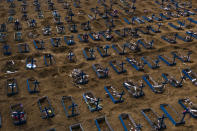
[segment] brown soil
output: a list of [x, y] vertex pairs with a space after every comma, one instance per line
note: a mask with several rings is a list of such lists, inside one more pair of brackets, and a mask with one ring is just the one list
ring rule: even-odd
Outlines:
[[[113, 42], [107, 41], [102, 37], [102, 41], [94, 41], [89, 38], [90, 43], [80, 43], [76, 34], [70, 32], [68, 28], [68, 24], [64, 19], [67, 13], [66, 9], [63, 9], [63, 4], [53, 0], [55, 7], [61, 15], [61, 19], [65, 26], [66, 35], [74, 35], [76, 44], [68, 47], [62, 38], [61, 47], [53, 48], [50, 42], [50, 38], [55, 37], [62, 37], [65, 35], [61, 35], [56, 32], [56, 26], [53, 21], [52, 12], [48, 10], [47, 0], [39, 0], [44, 15], [44, 19], [38, 19], [37, 14], [34, 10], [35, 8], [32, 4], [34, 0], [28, 0], [28, 17], [36, 19], [38, 26], [35, 30], [39, 35], [37, 39], [43, 39], [45, 42], [45, 50], [35, 50], [33, 43], [33, 39], [29, 38], [27, 33], [34, 30], [29, 28], [27, 22], [21, 20], [21, 2], [15, 0], [16, 8], [16, 12], [15, 19], [19, 19], [22, 24], [23, 42], [29, 44], [30, 48], [30, 53], [22, 54], [18, 54], [18, 46], [19, 42], [14, 41], [14, 24], [7, 24], [8, 28], [8, 39], [7, 43], [11, 48], [12, 56], [4, 56], [2, 52], [3, 44], [0, 44], [1, 53], [0, 58], [0, 112], [2, 116], [2, 125], [0, 131], [45, 131], [51, 128], [56, 128], [57, 131], [68, 131], [71, 124], [81, 123], [85, 131], [97, 131], [94, 119], [101, 116], [106, 115], [109, 122], [114, 131], [124, 131], [118, 116], [122, 113], [127, 113], [131, 115], [136, 122], [142, 124], [142, 129], [146, 131], [152, 130], [150, 126], [141, 113], [141, 109], [147, 108], [151, 108], [161, 116], [163, 113], [159, 106], [163, 103], [171, 104], [180, 113], [184, 110], [178, 103], [178, 99], [186, 97], [193, 97], [193, 102], [197, 103], [196, 95], [197, 89], [189, 80], [185, 80], [182, 88], [174, 88], [168, 84], [164, 94], [154, 94], [147, 85], [144, 89], [145, 96], [138, 99], [133, 98], [122, 86], [123, 81], [129, 78], [133, 80], [140, 81], [145, 73], [149, 74], [155, 78], [161, 79], [161, 73], [168, 73], [173, 74], [179, 79], [181, 75], [181, 70], [189, 66], [195, 72], [197, 72], [197, 51], [197, 46], [195, 38], [193, 42], [185, 43], [177, 38], [177, 44], [171, 45], [161, 39], [161, 35], [177, 32], [178, 31], [168, 26], [168, 21], [176, 23], [177, 18], [163, 22], [164, 26], [161, 27], [162, 33], [148, 35], [140, 34], [142, 38], [147, 41], [154, 40], [154, 49], [150, 50], [146, 50], [141, 46], [141, 52], [135, 53], [130, 53], [125, 56], [120, 56], [111, 48], [109, 49], [110, 57], [102, 58], [96, 49], [97, 44], [103, 46], [107, 44], [111, 45], [116, 44], [122, 45], [128, 41], [136, 41], [137, 39], [129, 37], [123, 39], [113, 33], [114, 38]], [[192, 62], [184, 64], [177, 59], [177, 65], [172, 67], [167, 66], [164, 62], [160, 62], [160, 68], [154, 70], [145, 65], [145, 72], [137, 72], [125, 59], [130, 56], [148, 56], [153, 57], [162, 54], [170, 54], [171, 51], [186, 51], [190, 50], [194, 53], [191, 56]], [[79, 23], [89, 20], [88, 14], [94, 16], [89, 9], [99, 6], [95, 0], [81, 0], [81, 8], [75, 8], [71, 2], [74, 14], [73, 20]], [[27, 123], [20, 126], [13, 125], [10, 113], [10, 104], [22, 103], [27, 114]], [[52, 119], [45, 120], [41, 118], [41, 114], [37, 105], [37, 100], [43, 96], [48, 96], [54, 109], [55, 115]], [[73, 118], [67, 118], [63, 109], [61, 102], [62, 96], [72, 96], [74, 101], [78, 104], [80, 115]], [[82, 93], [90, 91], [97, 97], [101, 97], [102, 101], [103, 110], [92, 113], [88, 110], [87, 106], [82, 97]], [[142, 0], [136, 2], [136, 15], [140, 17], [144, 15], [143, 11], [147, 8], [149, 16], [153, 14], [158, 14], [164, 11], [159, 8], [159, 6], [152, 1], [146, 0]], [[118, 104], [113, 104], [110, 98], [106, 97], [104, 85], [111, 85], [120, 89], [124, 89], [126, 93], [124, 96], [125, 102]], [[173, 126], [169, 119], [164, 120], [167, 126], [167, 130], [172, 131], [194, 131], [197, 129], [196, 120], [188, 115], [185, 118], [186, 124], [178, 127]], [[79, 68], [89, 75], [89, 80], [88, 84], [84, 85], [79, 88], [72, 83], [72, 78], [69, 76], [74, 68]], [[130, 25], [126, 24], [123, 20], [123, 16], [131, 20], [117, 4], [123, 5], [119, 0], [113, 8], [120, 10], [120, 14], [119, 18], [115, 18], [116, 27], [112, 29], [120, 29], [124, 27], [145, 27], [147, 24], [139, 25], [140, 24]], [[18, 81], [19, 91], [17, 95], [9, 97], [6, 94], [6, 87], [5, 89], [6, 79], [14, 78]], [[94, 63], [98, 63], [104, 67], [109, 67], [109, 78], [105, 79], [99, 79], [91, 67]], [[40, 93], [36, 94], [28, 94], [26, 80], [32, 77], [36, 78], [40, 83]], [[125, 66], [127, 72], [119, 75], [109, 66], [109, 61], [114, 60], [125, 61]], [[103, 31], [107, 29], [105, 22], [100, 16], [97, 16], [98, 20], [91, 21], [91, 27], [93, 32]], [[2, 24], [7, 22], [9, 6], [7, 2], [0, 0], [0, 18]], [[86, 61], [82, 52], [85, 47], [94, 47], [96, 59], [92, 61]], [[25, 66], [26, 58], [32, 55], [36, 60], [38, 67], [34, 70], [27, 70]], [[51, 53], [54, 57], [57, 64], [48, 67], [44, 65], [44, 54]], [[7, 68], [5, 64], [10, 60], [15, 61], [16, 67], [11, 67], [18, 70], [13, 74], [5, 74]], [[50, 25], [52, 29], [52, 36], [42, 36], [42, 28], [46, 25]], [[72, 50], [75, 55], [75, 61], [70, 63], [67, 59], [67, 55]], [[79, 35], [86, 32], [80, 29], [80, 24], [77, 25]], [[83, 12], [87, 15], [78, 15], [79, 11]], [[197, 6], [196, 1], [193, 0], [193, 7]], [[180, 17], [179, 20], [186, 20], [186, 17]], [[184, 29], [179, 32], [183, 33], [188, 29]], [[195, 24], [193, 29], [197, 28]], [[194, 18], [195, 16], [190, 16]]]

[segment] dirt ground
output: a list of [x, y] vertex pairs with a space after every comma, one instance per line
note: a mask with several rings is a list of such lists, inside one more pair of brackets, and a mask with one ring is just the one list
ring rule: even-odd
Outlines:
[[[92, 14], [89, 8], [101, 7], [95, 0], [81, 0], [81, 8], [75, 8], [70, 0], [71, 5], [75, 15], [72, 20], [78, 23], [78, 33], [70, 33], [67, 22], [64, 19], [67, 11], [63, 8], [63, 4], [53, 0], [55, 8], [60, 14], [65, 27], [66, 33], [63, 35], [57, 33], [53, 20], [52, 11], [48, 10], [47, 0], [39, 0], [44, 15], [44, 19], [37, 19], [37, 12], [34, 11], [33, 0], [27, 0], [28, 5], [27, 10], [28, 17], [36, 19], [37, 23], [36, 31], [39, 35], [36, 39], [45, 41], [45, 50], [40, 51], [35, 49], [32, 38], [28, 38], [28, 33], [34, 29], [29, 28], [27, 22], [21, 20], [21, 1], [15, 1], [15, 6], [16, 14], [14, 18], [19, 20], [22, 24], [23, 42], [18, 42], [14, 40], [14, 33], [16, 32], [13, 28], [15, 24], [7, 24], [8, 28], [8, 39], [6, 43], [11, 47], [12, 55], [8, 56], [4, 56], [2, 52], [3, 42], [0, 46], [1, 51], [0, 58], [0, 111], [2, 118], [2, 125], [0, 131], [46, 131], [54, 127], [58, 131], [68, 131], [70, 125], [80, 123], [85, 131], [96, 131], [97, 129], [94, 120], [96, 118], [105, 115], [114, 131], [122, 131], [124, 130], [118, 117], [121, 113], [127, 113], [131, 115], [136, 122], [141, 124], [144, 131], [150, 131], [151, 127], [144, 117], [141, 113], [141, 109], [147, 108], [151, 108], [161, 116], [163, 113], [159, 105], [165, 103], [172, 105], [180, 114], [184, 111], [178, 102], [179, 99], [187, 97], [191, 98], [197, 104], [197, 88], [192, 84], [190, 80], [185, 80], [182, 88], [174, 88], [168, 83], [164, 93], [160, 94], [153, 93], [146, 83], [144, 88], [145, 96], [137, 99], [132, 97], [125, 89], [122, 84], [127, 79], [132, 79], [139, 82], [144, 74], [148, 74], [157, 79], [161, 79], [161, 73], [171, 73], [179, 79], [181, 76], [181, 70], [188, 67], [197, 73], [197, 51], [197, 39], [187, 43], [177, 39], [177, 44], [170, 44], [161, 39], [161, 35], [176, 32], [178, 31], [168, 26], [168, 22], [175, 22], [178, 20], [186, 20], [187, 17], [174, 18], [170, 20], [164, 20], [161, 29], [161, 33], [152, 33], [148, 35], [140, 34], [141, 38], [149, 41], [154, 39], [154, 49], [148, 50], [141, 46], [141, 51], [137, 53], [130, 52], [126, 55], [122, 56], [118, 55], [111, 47], [109, 50], [110, 57], [102, 58], [96, 49], [96, 45], [110, 45], [114, 44], [122, 45], [127, 41], [138, 41], [133, 37], [121, 38], [113, 32], [114, 39], [111, 41], [107, 41], [102, 38], [102, 41], [94, 41], [89, 38], [89, 43], [78, 42], [77, 34], [84, 32], [80, 27], [80, 23], [88, 21], [88, 14]], [[146, 64], [144, 71], [137, 71], [126, 61], [126, 57], [134, 56], [137, 57], [147, 56], [154, 57], [163, 54], [169, 54], [173, 51], [184, 51], [182, 52], [192, 51], [191, 59], [192, 63], [183, 63], [178, 60], [176, 66], [167, 66], [164, 62], [160, 62], [160, 68], [156, 69], [151, 69]], [[12, 123], [10, 109], [11, 104], [22, 103], [27, 114], [27, 123], [20, 126], [16, 126]], [[158, 14], [164, 11], [152, 0], [137, 0], [136, 5], [136, 16], [142, 17], [144, 9], [148, 10], [147, 15]], [[54, 109], [55, 117], [48, 119], [42, 119], [40, 111], [37, 104], [37, 100], [43, 96], [48, 96]], [[175, 127], [168, 118], [165, 121], [167, 128], [166, 130], [173, 131], [193, 131], [197, 130], [196, 119], [191, 117], [187, 114], [185, 118], [185, 124]], [[64, 111], [61, 101], [62, 96], [72, 96], [79, 109], [80, 115], [72, 118], [67, 118]], [[102, 99], [101, 103], [104, 108], [100, 111], [91, 113], [82, 97], [83, 92], [91, 91], [95, 96]], [[124, 103], [113, 104], [110, 98], [107, 98], [104, 88], [107, 85], [111, 85], [126, 92], [124, 96]], [[89, 75], [89, 80], [88, 84], [80, 85], [80, 88], [73, 85], [70, 74], [74, 68], [79, 68]], [[118, 5], [123, 5], [118, 1], [112, 8], [119, 10], [119, 17], [115, 19], [115, 27], [112, 29], [121, 29], [124, 27], [137, 27], [141, 26], [145, 27], [149, 23], [143, 24], [128, 25], [124, 22], [123, 17], [130, 19]], [[62, 39], [61, 43], [61, 47], [52, 47], [50, 40], [51, 37], [59, 37], [63, 38], [64, 35], [70, 35], [74, 35], [75, 45], [69, 47]], [[19, 93], [9, 98], [6, 94], [6, 79], [14, 78], [18, 81]], [[124, 60], [127, 72], [119, 75], [109, 66], [109, 60]], [[40, 92], [36, 94], [29, 94], [27, 87], [26, 80], [32, 76], [40, 82]], [[98, 64], [109, 68], [109, 78], [103, 79], [98, 78], [92, 68], [92, 64]], [[9, 4], [4, 0], [0, 0], [0, 23], [7, 23], [8, 16]], [[102, 31], [106, 30], [105, 21], [99, 16], [97, 20], [91, 21], [91, 31]], [[85, 59], [82, 51], [84, 47], [94, 47], [96, 59], [91, 61]], [[26, 58], [30, 56], [35, 58], [39, 67], [33, 70], [27, 70], [25, 67]], [[16, 65], [17, 72], [13, 74], [5, 74], [7, 60], [13, 60]], [[54, 56], [56, 63], [50, 66], [45, 66], [43, 57], [45, 53], [50, 53]], [[18, 52], [18, 44], [27, 43], [30, 48], [30, 52], [22, 54]], [[52, 36], [44, 36], [41, 29], [46, 25], [50, 25], [52, 29]], [[67, 58], [69, 51], [73, 51], [76, 57], [76, 62], [70, 63]], [[193, 0], [193, 8], [197, 7], [197, 1]], [[178, 33], [184, 33], [189, 29], [179, 30]], [[193, 30], [196, 30], [197, 25], [193, 24]], [[84, 12], [84, 14], [78, 14], [79, 11]], [[195, 15], [191, 17], [197, 20]], [[109, 0], [107, 0], [107, 4], [109, 5]]]

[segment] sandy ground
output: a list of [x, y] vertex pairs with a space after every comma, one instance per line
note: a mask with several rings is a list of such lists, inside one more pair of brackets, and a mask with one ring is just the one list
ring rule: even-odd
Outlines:
[[[143, 126], [141, 130], [149, 131], [152, 129], [141, 113], [141, 109], [147, 108], [151, 108], [160, 115], [163, 113], [160, 108], [160, 104], [167, 103], [172, 105], [179, 113], [183, 112], [183, 108], [178, 103], [178, 99], [188, 97], [192, 98], [195, 104], [197, 101], [196, 97], [197, 89], [189, 80], [184, 81], [183, 87], [177, 89], [168, 84], [164, 93], [162, 94], [154, 94], [147, 85], [144, 89], [145, 95], [144, 97], [137, 99], [132, 97], [122, 86], [123, 81], [127, 79], [132, 79], [139, 82], [144, 74], [149, 74], [157, 79], [161, 79], [161, 73], [169, 73], [174, 75], [179, 79], [181, 75], [180, 70], [189, 67], [197, 72], [196, 59], [197, 55], [196, 48], [197, 50], [196, 39], [192, 42], [186, 43], [180, 40], [177, 40], [177, 44], [173, 45], [168, 44], [159, 37], [163, 34], [178, 32], [167, 25], [168, 22], [175, 22], [177, 19], [168, 20], [163, 21], [164, 25], [161, 29], [162, 33], [147, 35], [140, 34], [142, 38], [155, 41], [154, 49], [150, 50], [147, 50], [142, 47], [140, 52], [136, 53], [131, 52], [124, 56], [119, 56], [111, 47], [109, 51], [111, 55], [110, 57], [102, 58], [97, 51], [95, 53], [96, 59], [92, 61], [86, 61], [81, 50], [85, 47], [94, 47], [96, 50], [96, 45], [103, 45], [115, 43], [121, 45], [125, 43], [126, 40], [135, 41], [138, 39], [130, 38], [120, 38], [113, 32], [114, 40], [109, 42], [103, 39], [102, 41], [96, 42], [92, 40], [88, 43], [82, 43], [78, 41], [77, 34], [74, 34], [76, 44], [72, 46], [67, 46], [62, 39], [62, 46], [58, 48], [53, 48], [49, 39], [51, 37], [63, 37], [64, 35], [57, 34], [55, 26], [53, 22], [52, 12], [48, 10], [47, 4], [46, 0], [39, 0], [45, 17], [44, 19], [38, 19], [36, 13], [32, 4], [33, 0], [28, 0], [28, 16], [37, 20], [38, 26], [36, 29], [39, 35], [38, 39], [44, 39], [46, 49], [42, 51], [39, 51], [34, 48], [33, 41], [34, 40], [27, 37], [27, 33], [31, 31], [26, 22], [20, 20], [22, 23], [23, 43], [29, 44], [30, 48], [30, 53], [22, 54], [18, 53], [18, 49], [17, 44], [22, 43], [14, 41], [14, 33], [13, 24], [8, 24], [8, 39], [7, 44], [11, 46], [12, 56], [4, 56], [2, 52], [0, 55], [0, 67], [1, 71], [0, 76], [0, 111], [2, 115], [2, 127], [0, 131], [45, 131], [51, 128], [56, 128], [57, 131], [68, 131], [69, 126], [76, 123], [81, 123], [85, 131], [95, 131], [97, 130], [94, 119], [100, 116], [106, 115], [108, 120], [114, 131], [124, 131], [118, 116], [122, 113], [127, 113], [131, 115], [135, 121]], [[149, 68], [146, 64], [145, 71], [141, 72], [137, 71], [125, 61], [126, 56], [133, 56], [137, 57], [146, 56], [151, 56], [153, 57], [162, 54], [170, 54], [170, 52], [179, 50], [186, 52], [190, 50], [194, 53], [191, 55], [192, 62], [184, 64], [178, 60], [176, 66], [170, 67], [161, 61], [160, 68], [154, 70]], [[15, 104], [16, 103], [22, 103], [27, 114], [27, 123], [20, 126], [13, 125], [10, 115], [10, 105]], [[82, 0], [81, 7], [84, 7], [78, 9], [73, 7], [73, 11], [77, 14], [72, 18], [79, 23], [89, 20], [87, 14], [91, 13], [89, 9], [97, 6], [95, 0]], [[74, 100], [78, 105], [80, 115], [73, 118], [67, 118], [61, 104], [61, 96], [72, 96]], [[54, 109], [55, 117], [47, 120], [40, 118], [41, 114], [37, 105], [37, 100], [43, 96], [48, 96]], [[101, 103], [103, 107], [101, 111], [92, 113], [88, 110], [87, 106], [82, 98], [82, 94], [90, 90], [95, 96], [99, 97], [103, 100]], [[120, 104], [113, 104], [110, 98], [106, 98], [104, 87], [106, 85], [111, 85], [121, 90], [125, 90], [126, 94], [124, 96], [125, 101]], [[73, 85], [69, 76], [74, 68], [78, 68], [84, 70], [89, 76], [89, 83], [78, 88]], [[167, 130], [172, 131], [193, 131], [197, 130], [196, 120], [188, 115], [185, 116], [186, 124], [176, 127], [172, 124], [169, 119], [164, 120], [167, 126]], [[136, 3], [137, 8], [136, 15], [140, 16], [144, 15], [143, 10], [147, 8], [150, 12], [149, 14], [162, 12], [154, 2], [149, 0], [143, 0]], [[19, 91], [17, 95], [9, 97], [6, 94], [5, 83], [8, 78], [14, 78], [18, 81]], [[40, 93], [36, 94], [29, 94], [27, 90], [26, 80], [32, 76], [40, 81]], [[126, 73], [118, 75], [109, 65], [109, 61], [114, 59], [123, 60], [126, 62], [125, 68], [128, 72]], [[109, 67], [109, 78], [105, 79], [99, 79], [96, 74], [92, 69], [92, 64], [96, 63], [98, 63], [105, 67]], [[0, 7], [0, 18], [2, 23], [7, 21], [9, 5], [6, 1], [1, 0]], [[139, 27], [139, 25], [128, 25], [123, 21], [123, 17], [128, 17], [121, 9], [120, 17], [115, 20], [116, 25], [115, 29], [120, 29], [124, 27]], [[25, 65], [25, 61], [28, 56], [34, 56], [38, 63], [39, 67], [34, 70], [26, 70]], [[7, 60], [13, 60], [15, 61], [18, 72], [13, 74], [5, 74], [5, 65]], [[101, 31], [106, 29], [104, 21], [98, 16], [98, 20], [91, 22], [92, 31]], [[61, 15], [66, 29], [66, 35], [72, 34], [68, 29], [68, 25], [63, 19], [66, 15], [66, 11], [63, 9], [62, 4], [54, 0], [55, 6], [58, 11]], [[45, 53], [49, 53], [53, 54], [56, 60], [56, 64], [48, 67], [44, 65], [43, 57]], [[43, 36], [41, 31], [42, 31], [43, 26], [49, 24], [52, 26], [52, 36]], [[77, 61], [73, 63], [69, 63], [67, 59], [67, 55], [69, 51], [73, 51], [75, 53]], [[15, 1], [17, 14], [13, 17], [20, 19], [22, 15], [21, 10], [20, 2]], [[79, 10], [85, 12], [85, 15], [78, 15]], [[193, 6], [197, 6], [195, 0], [193, 0]], [[78, 32], [85, 32], [80, 29], [78, 25]], [[113, 8], [120, 9], [116, 4]], [[186, 19], [186, 17], [181, 17], [180, 19]], [[184, 33], [187, 29], [180, 31]], [[195, 24], [193, 29], [197, 29]], [[2, 50], [3, 44], [0, 44]]]

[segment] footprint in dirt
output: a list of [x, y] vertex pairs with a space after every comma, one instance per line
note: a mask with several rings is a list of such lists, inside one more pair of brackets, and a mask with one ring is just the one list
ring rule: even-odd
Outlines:
[[94, 28], [97, 29], [102, 29], [103, 27], [100, 23], [96, 22], [94, 22], [93, 25]]
[[81, 21], [87, 21], [87, 19], [83, 16], [78, 16], [78, 19]]

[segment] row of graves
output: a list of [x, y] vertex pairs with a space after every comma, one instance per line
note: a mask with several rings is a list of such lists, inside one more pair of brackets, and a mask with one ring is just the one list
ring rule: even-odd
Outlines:
[[[62, 41], [68, 45], [72, 45], [76, 43], [73, 39], [77, 38], [79, 42], [84, 42], [88, 43], [90, 41], [100, 41], [104, 40], [109, 41], [113, 41], [114, 37], [118, 36], [122, 38], [131, 36], [138, 39], [131, 42], [133, 43], [128, 45], [134, 45], [130, 47], [135, 49], [133, 50], [138, 50], [138, 45], [140, 44], [147, 49], [151, 49], [153, 44], [154, 40], [150, 40], [150, 42], [145, 39], [141, 38], [140, 34], [147, 34], [151, 35], [153, 33], [161, 33], [161, 29], [163, 25], [162, 23], [175, 18], [179, 18], [183, 16], [188, 17], [186, 20], [178, 20], [175, 22], [168, 22], [168, 26], [178, 31], [186, 29], [186, 32], [175, 32], [168, 34], [164, 34], [160, 36], [162, 40], [167, 42], [173, 44], [177, 43], [177, 39], [181, 40], [185, 42], [190, 42], [196, 39], [196, 32], [192, 29], [197, 23], [197, 21], [189, 16], [195, 15], [195, 13], [189, 10], [183, 9], [180, 7], [176, 7], [175, 15], [168, 12], [158, 14], [160, 15], [153, 14], [150, 16], [142, 16], [142, 18], [134, 16], [131, 19], [123, 18], [123, 21], [129, 25], [134, 25], [134, 28], [128, 27], [123, 28], [119, 29], [115, 29], [115, 24], [114, 19], [117, 19], [118, 15], [117, 10], [113, 10], [117, 14], [113, 15], [108, 11], [104, 13], [104, 14], [108, 16], [101, 16], [105, 20], [106, 26], [106, 31], [101, 31], [95, 32], [91, 30], [92, 26], [91, 25], [92, 20], [91, 19], [86, 22], [82, 23], [79, 25], [75, 23], [71, 18], [75, 15], [70, 7], [67, 12], [68, 16], [64, 17], [68, 24], [68, 28], [65, 29], [64, 23], [61, 21], [61, 17], [57, 10], [52, 10], [52, 14], [56, 28], [57, 33], [65, 36], [55, 37], [50, 38], [52, 46], [56, 47], [60, 46]], [[22, 43], [24, 35], [21, 31], [23, 25], [17, 18], [15, 21], [12, 21], [14, 25], [14, 40], [19, 43], [18, 47], [19, 52], [29, 52], [29, 47], [27, 43]], [[0, 36], [0, 40], [3, 44], [2, 50], [4, 55], [12, 55], [11, 48], [7, 42], [8, 38], [7, 32], [9, 31], [7, 24], [3, 23], [0, 29], [1, 33]], [[42, 28], [42, 32], [43, 36], [51, 36], [53, 31], [50, 25], [47, 25]], [[29, 19], [27, 22], [28, 26], [33, 29], [37, 27], [37, 23], [35, 19]], [[34, 44], [36, 49], [44, 49], [44, 40], [39, 40], [42, 42], [38, 42], [38, 44]], [[28, 33], [28, 37], [34, 38], [38, 37], [38, 34], [34, 34], [34, 31]], [[91, 8], [97, 17], [97, 14], [103, 14], [103, 13], [98, 13], [99, 11], [98, 7], [94, 8]], [[65, 35], [65, 34], [67, 29], [69, 30], [69, 33], [78, 33], [71, 35]], [[79, 33], [82, 29], [86, 33]], [[22, 5], [27, 5], [24, 1]], [[184, 10], [184, 13], [180, 11], [180, 10]], [[38, 40], [34, 39], [34, 43]], [[108, 10], [105, 5], [105, 10]], [[7, 21], [10, 21], [10, 16]], [[97, 19], [95, 16], [93, 20]], [[123, 48], [126, 47], [124, 43]], [[37, 47], [41, 45], [41, 48]], [[20, 48], [26, 48], [23, 50]], [[40, 5], [38, 1], [37, 4]], [[13, 8], [15, 6], [10, 6]], [[183, 14], [186, 13], [186, 15]], [[144, 23], [147, 22], [147, 24]]]
[[[170, 72], [161, 73], [156, 77], [146, 73], [145, 67], [150, 68], [147, 70], [157, 70], [163, 66], [175, 67], [179, 68], [177, 64], [193, 63], [192, 55], [196, 52], [192, 50], [184, 51], [174, 51], [169, 53], [165, 52], [154, 56], [136, 55], [145, 51], [155, 51], [159, 46], [157, 45], [158, 39], [167, 45], [180, 45], [179, 42], [190, 43], [196, 41], [197, 37], [197, 32], [196, 28], [197, 20], [195, 17], [197, 12], [196, 8], [192, 7], [192, 1], [185, 2], [181, 2], [177, 0], [151, 0], [162, 12], [139, 16], [137, 14], [137, 4], [136, 0], [127, 1], [125, 0], [110, 0], [109, 2], [104, 0], [99, 0], [96, 7], [90, 9], [91, 14], [86, 15], [88, 21], [79, 23], [74, 20], [76, 14], [75, 9], [79, 9], [83, 8], [83, 2], [79, 0], [75, 0], [71, 2], [60, 0], [56, 2], [49, 0], [42, 2], [38, 0], [31, 1], [21, 0], [16, 1], [12, 0], [7, 0], [8, 10], [8, 20], [0, 25], [0, 39], [3, 58], [7, 58], [5, 64], [6, 69], [4, 73], [11, 75], [20, 71], [21, 67], [17, 67], [15, 60], [7, 60], [17, 53], [23, 54], [28, 56], [22, 64], [27, 71], [32, 70], [41, 70], [44, 68], [48, 68], [59, 63], [58, 59], [54, 53], [44, 53], [39, 57], [27, 55], [35, 51], [47, 52], [49, 47], [55, 50], [61, 47], [76, 47], [80, 44], [84, 44], [81, 50], [82, 57], [84, 57], [84, 61], [90, 62], [94, 62], [91, 67], [99, 81], [106, 79], [110, 79], [110, 72], [114, 72], [120, 76], [128, 72], [128, 70], [132, 70], [143, 73], [140, 81], [133, 79], [129, 79], [121, 83], [120, 87], [116, 87], [112, 85], [107, 85], [103, 87], [103, 91], [107, 97], [101, 98], [95, 95], [93, 91], [87, 90], [82, 94], [82, 98], [90, 112], [98, 112], [106, 109], [102, 103], [104, 99], [109, 99], [115, 104], [124, 103], [126, 99], [125, 94], [128, 94], [137, 99], [150, 95], [145, 93], [144, 88], [149, 88], [153, 93], [161, 95], [169, 85], [175, 88], [183, 88], [186, 82], [190, 82], [197, 87], [197, 72], [189, 67], [180, 70], [179, 78]], [[170, 125], [166, 125], [164, 120], [168, 119], [176, 126], [185, 124], [185, 117], [188, 113], [192, 118], [197, 118], [197, 107], [194, 101], [184, 95], [183, 98], [179, 99], [178, 103], [182, 108], [182, 114], [175, 110], [174, 105], [163, 103], [159, 105], [163, 115], [159, 115], [153, 108], [145, 108], [140, 110], [142, 115], [150, 126], [147, 127], [140, 123], [136, 123], [134, 118], [128, 113], [121, 113], [118, 117], [122, 125], [122, 129], [126, 131], [131, 130], [139, 131], [145, 128], [151, 128], [155, 130], [169, 129]], [[61, 103], [66, 115], [69, 119], [79, 116], [82, 111], [71, 94], [66, 96], [61, 96]], [[27, 122], [28, 112], [25, 111], [25, 105], [20, 103], [10, 105], [10, 116], [14, 125], [20, 126]], [[53, 104], [48, 96], [42, 96], [37, 101], [37, 105], [42, 119], [51, 119], [56, 116]], [[88, 85], [90, 81], [88, 73], [78, 67], [69, 72], [74, 87], [79, 87]], [[10, 78], [5, 81], [7, 98], [20, 95], [19, 86], [16, 78]], [[43, 91], [40, 85], [42, 82], [32, 76], [25, 81], [26, 89], [29, 94], [37, 94]], [[95, 124], [98, 131], [112, 131], [116, 128], [110, 125], [106, 115], [104, 115], [94, 119]], [[76, 63], [80, 58], [71, 48], [65, 57], [70, 64]], [[50, 25], [40, 26], [39, 19], [45, 19], [45, 12], [50, 12], [54, 24]], [[94, 29], [93, 23], [101, 19], [104, 21], [106, 30], [96, 31]], [[24, 24], [26, 22], [31, 31], [28, 35], [32, 42], [24, 41], [24, 30], [26, 30]], [[82, 123], [73, 124], [69, 126], [69, 130], [73, 131], [77, 130], [84, 131]], [[117, 58], [111, 58], [107, 65], [100, 64], [95, 60], [110, 58], [114, 53]], [[36, 11], [37, 18], [29, 18], [28, 10], [29, 6]], [[14, 33], [14, 42], [18, 43], [14, 45], [9, 44], [10, 39], [9, 32]], [[22, 18], [16, 18], [18, 2], [20, 4], [21, 14]], [[124, 22], [124, 27], [119, 29], [115, 21], [118, 20]], [[4, 126], [4, 121], [1, 121], [5, 114], [0, 114], [0, 128]], [[165, 33], [162, 27], [166, 27], [174, 31], [170, 33]], [[108, 44], [100, 44], [98, 47], [90, 44], [96, 42]], [[62, 10], [67, 12], [66, 16], [61, 15]], [[117, 37], [124, 41], [116, 42]], [[41, 31], [42, 39], [37, 33]], [[60, 37], [54, 37], [55, 32]], [[48, 131], [54, 131], [57, 129], [53, 128]], [[42, 8], [47, 6], [47, 11]], [[56, 32], [52, 30], [55, 26]], [[120, 55], [122, 59], [117, 59]], [[146, 38], [150, 35], [151, 39]], [[154, 35], [159, 37], [155, 39]], [[127, 69], [128, 65], [132, 67]]]

